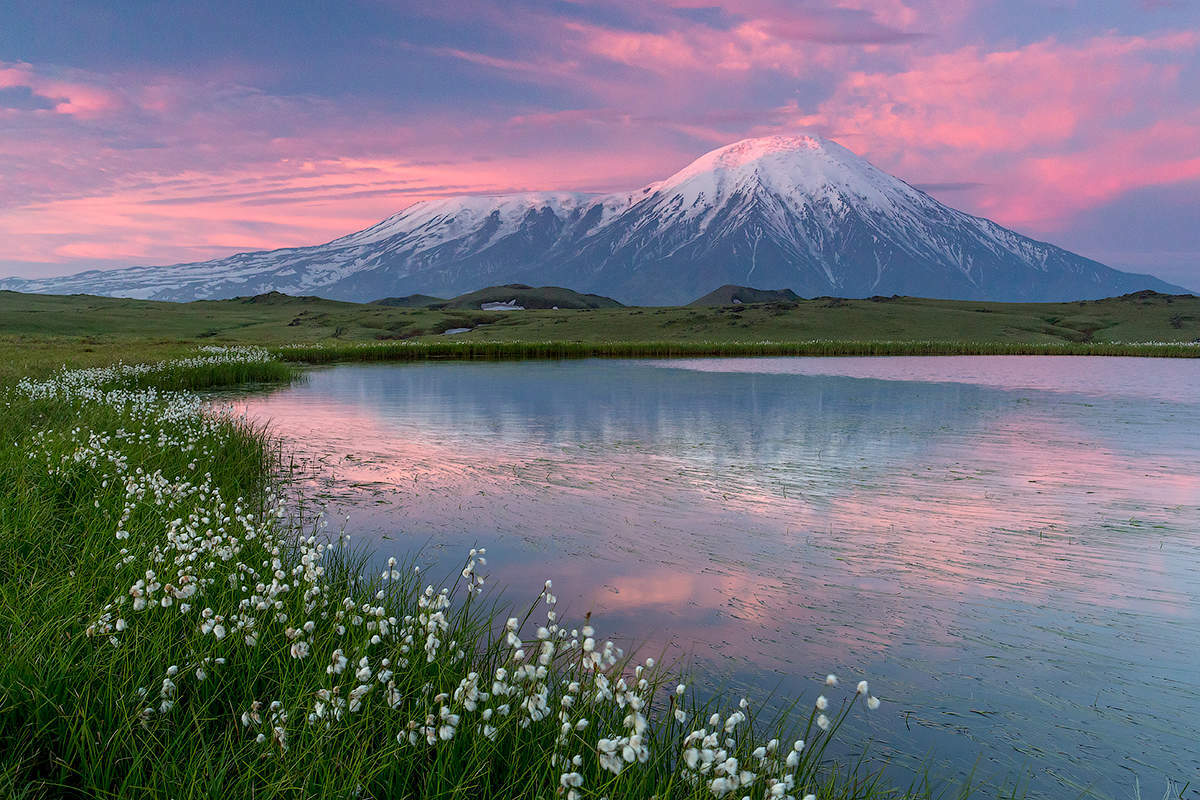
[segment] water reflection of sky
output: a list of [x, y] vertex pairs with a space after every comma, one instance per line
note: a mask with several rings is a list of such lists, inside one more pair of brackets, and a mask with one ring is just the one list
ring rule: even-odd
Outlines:
[[1035, 790], [1053, 796], [1070, 786], [1094, 786], [1098, 796], [1131, 797], [1135, 773], [1145, 789], [1200, 776], [1200, 416], [1200, 362], [1163, 360], [1002, 357], [917, 359], [748, 359], [653, 362], [612, 361], [351, 366], [315, 371], [303, 385], [245, 401], [254, 416], [272, 420], [329, 501], [351, 514], [350, 529], [381, 543], [384, 555], [425, 548], [422, 558], [446, 571], [474, 543], [490, 547], [493, 577], [518, 601], [553, 576], [560, 596], [574, 612], [595, 611], [607, 633], [691, 660], [719, 682], [795, 694], [829, 670], [870, 676], [886, 703], [879, 714], [854, 723], [878, 739], [877, 753], [929, 754], [959, 770], [975, 761], [991, 776], [1032, 770]]

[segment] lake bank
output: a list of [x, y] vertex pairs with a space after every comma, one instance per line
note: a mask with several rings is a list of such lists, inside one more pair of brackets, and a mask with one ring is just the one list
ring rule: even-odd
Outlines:
[[233, 382], [277, 380], [290, 372], [261, 351], [212, 351], [183, 363], [68, 372], [6, 388], [0, 434], [0, 633], [8, 648], [0, 667], [0, 792], [15, 798], [54, 795], [328, 797], [372, 796], [475, 797], [544, 796], [634, 798], [753, 796], [842, 798], [933, 797], [933, 786], [894, 792], [876, 776], [827, 757], [826, 746], [847, 717], [879, 704], [859, 676], [814, 680], [793, 723], [765, 716], [733, 695], [701, 700], [652, 658], [633, 658], [592, 630], [599, 620], [559, 618], [550, 581], [524, 592], [515, 617], [480, 593], [487, 567], [483, 550], [469, 550], [445, 583], [386, 560], [382, 572], [365, 571], [366, 553], [345, 548], [340, 537], [295, 521], [275, 487], [278, 454], [265, 430], [237, 416], [216, 413], [183, 387], [215, 387]]

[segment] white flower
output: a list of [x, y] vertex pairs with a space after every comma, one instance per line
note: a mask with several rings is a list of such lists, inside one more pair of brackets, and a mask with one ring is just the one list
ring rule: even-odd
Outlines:
[[823, 711], [828, 708], [828, 702], [827, 698], [823, 694], [816, 699], [815, 705], [816, 709]]
[[296, 659], [303, 659], [308, 655], [310, 651], [308, 643], [304, 640], [300, 640], [294, 643], [293, 643], [290, 649], [291, 656]]
[[880, 704], [880, 700], [874, 696], [869, 696], [867, 700], [867, 705], [868, 709], [873, 710], [877, 710]]
[[734, 786], [729, 778], [723, 777], [719, 777], [710, 782], [710, 789], [714, 796], [720, 798], [732, 791]]
[[866, 680], [862, 680], [857, 684], [856, 693], [863, 695], [867, 694], [869, 690], [868, 683]]
[[816, 723], [820, 729], [824, 731], [828, 731], [830, 727], [830, 722], [828, 718], [823, 714], [819, 714], [816, 720]]
[[839, 683], [837, 676], [834, 674], [828, 674], [825, 679], [825, 685], [831, 687], [837, 687]]

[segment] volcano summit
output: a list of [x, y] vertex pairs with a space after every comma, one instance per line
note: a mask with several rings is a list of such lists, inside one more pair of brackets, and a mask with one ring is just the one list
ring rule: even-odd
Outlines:
[[710, 152], [668, 178], [632, 192], [607, 195], [547, 193], [454, 197], [417, 203], [370, 228], [321, 245], [240, 254], [207, 262], [89, 272], [46, 280], [1, 280], [0, 288], [42, 293], [85, 293], [169, 300], [224, 298], [273, 291], [359, 301], [416, 293], [451, 296], [493, 284], [557, 285], [609, 296], [629, 304], [668, 305], [685, 303], [726, 283], [792, 289], [802, 296], [858, 297], [897, 294], [942, 298], [1008, 301], [1044, 301], [1093, 299], [1146, 289], [1168, 292], [1187, 291], [1153, 277], [1121, 271], [949, 207], [831, 141], [814, 135], [750, 138]]

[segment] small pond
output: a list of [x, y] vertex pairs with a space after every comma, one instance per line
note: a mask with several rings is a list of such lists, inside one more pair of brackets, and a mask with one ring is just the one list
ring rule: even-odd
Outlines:
[[386, 555], [414, 556], [437, 574], [448, 574], [472, 545], [489, 547], [490, 579], [516, 604], [534, 596], [548, 576], [571, 617], [594, 611], [600, 635], [688, 661], [709, 685], [746, 692], [751, 699], [813, 697], [825, 672], [868, 677], [885, 704], [875, 713], [853, 714], [848, 744], [870, 737], [872, 757], [894, 759], [893, 771], [928, 758], [935, 773], [953, 777], [971, 769], [992, 782], [1025, 775], [1032, 796], [1133, 798], [1137, 781], [1144, 797], [1161, 797], [1169, 780], [1200, 788], [1200, 360], [1009, 356], [1005, 357], [629, 360], [342, 366], [316, 370], [291, 388], [238, 400], [254, 418], [271, 422], [332, 514], [349, 515], [348, 530]]

